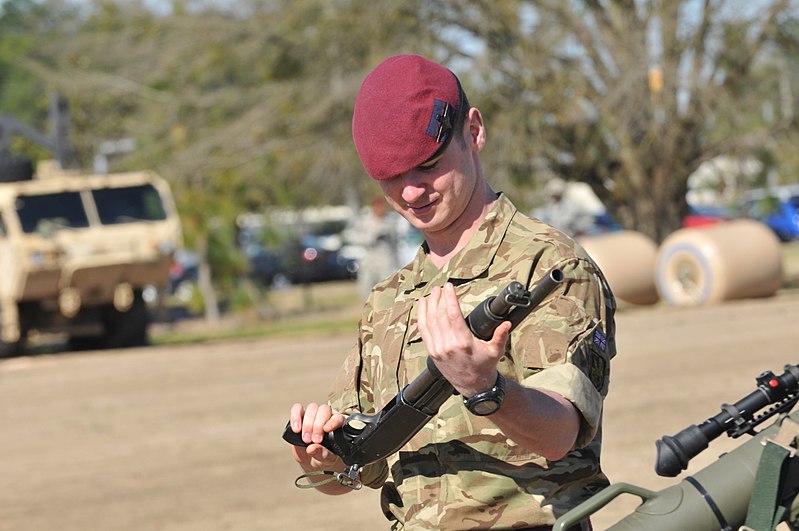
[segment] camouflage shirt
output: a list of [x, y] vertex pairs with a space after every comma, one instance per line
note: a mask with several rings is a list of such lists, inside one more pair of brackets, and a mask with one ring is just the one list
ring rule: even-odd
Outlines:
[[614, 299], [598, 267], [572, 239], [544, 224], [520, 213], [502, 193], [467, 245], [440, 270], [431, 263], [423, 245], [414, 261], [374, 288], [363, 310], [358, 341], [343, 366], [330, 399], [333, 408], [346, 414], [358, 411], [372, 415], [381, 409], [426, 367], [427, 354], [417, 327], [417, 301], [434, 287], [453, 282], [465, 316], [487, 296], [495, 295], [513, 279], [531, 288], [555, 266], [562, 270], [566, 279], [561, 286], [513, 330], [498, 370], [507, 378], [527, 386], [554, 391], [571, 401], [581, 414], [581, 429], [574, 449], [558, 462], [549, 461], [508, 439], [488, 418], [470, 415], [459, 395], [445, 401], [436, 416], [397, 454], [363, 469], [363, 483], [375, 488], [382, 486], [383, 509], [399, 529], [505, 529], [550, 525], [559, 516], [609, 483], [600, 468], [602, 402], [608, 390], [609, 363], [615, 352], [614, 329]]

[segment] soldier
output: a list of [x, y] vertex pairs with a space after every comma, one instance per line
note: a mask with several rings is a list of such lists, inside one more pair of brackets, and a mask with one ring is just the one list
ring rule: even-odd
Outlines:
[[374, 286], [395, 271], [400, 266], [398, 253], [399, 237], [395, 218], [396, 214], [390, 213], [384, 197], [375, 197], [370, 203], [370, 214], [361, 217], [356, 224], [351, 239], [352, 243], [361, 244], [364, 248], [364, 255], [360, 258], [357, 278], [359, 291], [364, 298], [368, 296]]
[[533, 211], [531, 215], [573, 237], [585, 236], [591, 228], [593, 223], [593, 216], [580, 204], [566, 196], [567, 187], [566, 182], [555, 176], [548, 181], [544, 188], [547, 199], [547, 203], [542, 207]]
[[[493, 191], [483, 173], [479, 155], [487, 140], [481, 111], [470, 106], [457, 78], [450, 70], [417, 55], [388, 57], [365, 78], [356, 100], [353, 121], [354, 144], [366, 171], [380, 185], [389, 204], [424, 235], [425, 240], [414, 261], [374, 287], [363, 310], [358, 341], [342, 367], [328, 403], [293, 404], [290, 414], [291, 429], [310, 445], [292, 448], [293, 456], [305, 472], [344, 470], [341, 460], [321, 445], [323, 434], [343, 425], [346, 414], [377, 412], [424, 369], [428, 354], [459, 394], [447, 399], [436, 415], [400, 452], [364, 468], [361, 479], [369, 487], [380, 488], [383, 509], [395, 529], [550, 529], [557, 517], [609, 484], [600, 467], [602, 403], [607, 392], [610, 359], [614, 356], [614, 299], [600, 271], [583, 250], [562, 233], [519, 212], [507, 196]], [[509, 333], [510, 323], [502, 323], [488, 342], [471, 335], [463, 316], [513, 279], [531, 287], [554, 266], [565, 273], [564, 287]], [[331, 495], [349, 491], [335, 482], [317, 488]], [[591, 529], [587, 522], [576, 529]]]

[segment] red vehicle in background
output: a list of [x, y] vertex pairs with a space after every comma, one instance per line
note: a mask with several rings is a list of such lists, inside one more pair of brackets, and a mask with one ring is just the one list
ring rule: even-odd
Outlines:
[[736, 217], [722, 207], [710, 206], [697, 206], [689, 205], [689, 213], [684, 217], [682, 225], [683, 228], [699, 227], [713, 225], [721, 222], [728, 221]]

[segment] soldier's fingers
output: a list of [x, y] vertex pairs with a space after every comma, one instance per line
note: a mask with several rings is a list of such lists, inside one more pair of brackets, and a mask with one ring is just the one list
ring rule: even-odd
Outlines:
[[427, 318], [428, 304], [426, 296], [419, 299], [417, 307], [417, 326], [421, 334], [425, 334], [427, 331]]
[[464, 319], [463, 313], [462, 313], [455, 290], [454, 285], [449, 282], [445, 284], [443, 292], [446, 314], [450, 322], [454, 324], [460, 324]]
[[327, 422], [330, 418], [332, 414], [332, 408], [327, 404], [323, 404], [318, 407], [316, 416], [314, 420], [312, 435], [312, 441], [315, 443], [322, 443], [325, 434], [324, 427]]
[[433, 288], [429, 294], [423, 297], [424, 303], [424, 313], [427, 320], [428, 328], [431, 324], [430, 319], [434, 314], [436, 301], [435, 298], [436, 288]]
[[304, 411], [302, 404], [296, 403], [292, 405], [290, 413], [290, 424], [291, 428], [294, 433], [299, 433], [301, 430]]
[[302, 435], [303, 442], [307, 444], [313, 442], [312, 437], [314, 422], [316, 418], [316, 414], [318, 409], [318, 404], [314, 403], [308, 404], [303, 418]]
[[420, 333], [425, 344], [428, 354], [432, 355], [435, 359], [441, 349], [441, 325], [439, 313], [441, 305], [440, 306], [441, 291], [440, 287], [434, 287], [429, 295], [425, 298], [424, 311], [425, 329], [420, 329]]
[[435, 319], [436, 325], [439, 329], [443, 326], [447, 326], [448, 321], [446, 301], [443, 288], [439, 287], [435, 287], [431, 290], [430, 299], [431, 297], [430, 318]]
[[493, 335], [489, 343], [491, 347], [500, 353], [503, 353], [512, 325], [510, 321], [503, 321], [495, 330]]
[[313, 459], [312, 463], [315, 468], [328, 466], [333, 464], [336, 460], [336, 456], [322, 445], [314, 443], [308, 446], [306, 450], [308, 455]]
[[331, 432], [339, 428], [344, 425], [346, 419], [343, 414], [338, 413], [334, 413], [331, 417], [324, 425], [323, 428], [325, 432]]
[[450, 324], [447, 312], [447, 307], [444, 289], [441, 287], [436, 287], [430, 292], [431, 302], [428, 319], [435, 323], [433, 330], [441, 339], [445, 339], [449, 333], [450, 329]]
[[292, 454], [296, 462], [300, 464], [306, 464], [310, 463], [311, 456], [308, 454], [307, 447], [300, 447], [291, 445]]
[[469, 351], [473, 348], [474, 337], [466, 324], [453, 283], [446, 283], [442, 291], [442, 301], [441, 299], [442, 310], [440, 313], [444, 322], [442, 328], [443, 337], [446, 341], [447, 349], [447, 353], [454, 354]]
[[453, 284], [447, 283], [444, 290], [446, 309], [454, 348], [459, 349], [466, 349], [471, 348], [474, 337], [466, 323], [465, 318], [461, 309], [455, 289]]

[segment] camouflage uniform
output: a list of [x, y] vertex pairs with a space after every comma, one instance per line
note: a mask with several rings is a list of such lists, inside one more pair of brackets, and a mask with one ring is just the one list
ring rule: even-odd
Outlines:
[[527, 317], [512, 333], [498, 368], [507, 379], [559, 393], [571, 401], [581, 414], [581, 425], [575, 448], [564, 458], [554, 463], [510, 441], [487, 417], [474, 416], [465, 409], [460, 395], [447, 399], [436, 416], [397, 454], [365, 468], [362, 479], [372, 488], [383, 486], [383, 505], [388, 517], [397, 519], [395, 529], [508, 529], [551, 525], [556, 518], [609, 483], [600, 468], [602, 402], [608, 389], [609, 363], [615, 352], [613, 311], [616, 305], [605, 280], [587, 254], [568, 237], [520, 213], [504, 195], [500, 196], [469, 243], [440, 271], [433, 265], [422, 248], [413, 262], [374, 288], [364, 309], [358, 343], [346, 360], [330, 398], [333, 409], [349, 414], [357, 410], [374, 415], [425, 368], [427, 355], [417, 325], [417, 300], [448, 281], [454, 284], [465, 316], [485, 298], [498, 292], [513, 279], [531, 287], [555, 265], [563, 270], [566, 280], [546, 303]]

